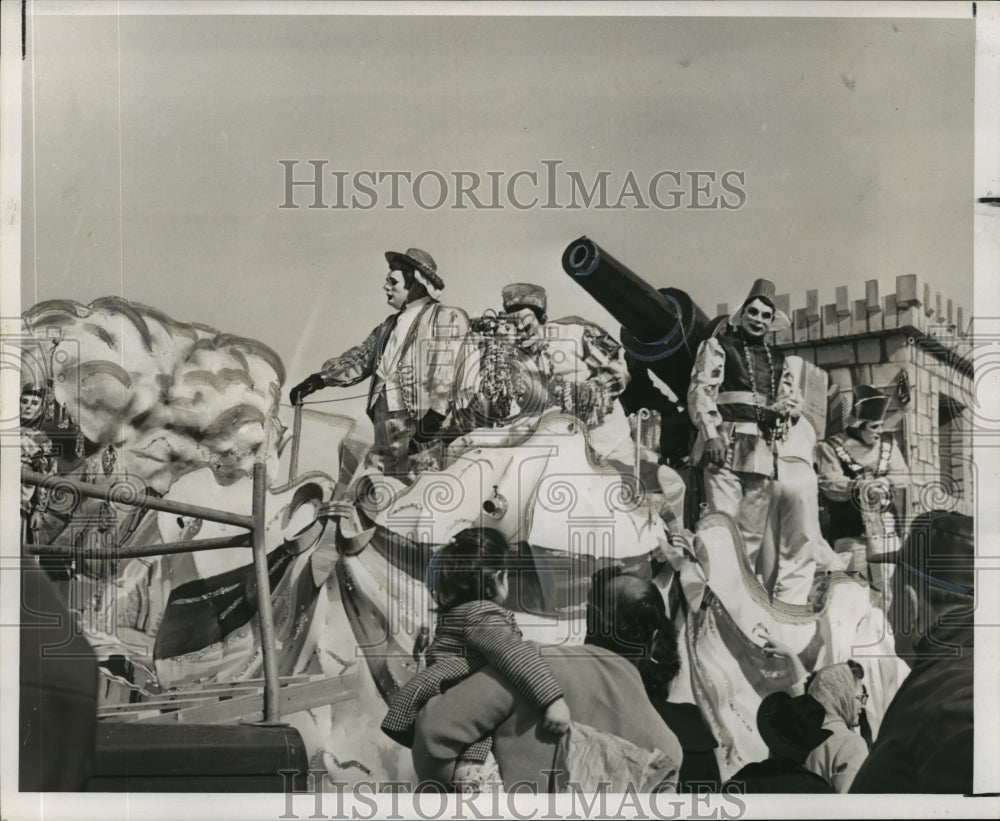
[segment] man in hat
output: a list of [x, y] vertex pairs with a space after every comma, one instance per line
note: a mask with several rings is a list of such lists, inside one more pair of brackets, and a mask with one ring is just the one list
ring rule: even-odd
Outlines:
[[529, 283], [512, 283], [503, 287], [501, 294], [506, 320], [513, 330], [518, 348], [524, 354], [533, 383], [523, 397], [522, 410], [538, 412], [546, 407], [557, 407], [576, 416], [588, 426], [588, 442], [597, 456], [614, 463], [622, 470], [634, 464], [634, 449], [629, 425], [623, 409], [616, 399], [626, 386], [629, 377], [622, 347], [601, 327], [576, 315], [552, 321], [547, 316], [547, 296], [543, 287]]
[[321, 370], [294, 387], [289, 395], [293, 405], [319, 389], [330, 386], [349, 387], [371, 377], [367, 412], [374, 425], [374, 442], [369, 462], [387, 474], [403, 476], [410, 474], [410, 457], [420, 453], [419, 464], [433, 464], [428, 457], [452, 409], [454, 374], [458, 350], [468, 330], [468, 317], [463, 310], [441, 304], [437, 299], [445, 286], [432, 256], [421, 249], [411, 248], [404, 253], [385, 252], [389, 268], [383, 288], [388, 305], [395, 312], [378, 325], [361, 344], [325, 362]]
[[868, 568], [868, 556], [887, 551], [886, 542], [896, 538], [897, 530], [892, 499], [893, 482], [907, 480], [908, 466], [893, 437], [882, 429], [890, 399], [873, 386], [859, 385], [854, 388], [854, 402], [847, 428], [818, 445], [816, 451], [818, 482], [829, 516], [827, 538], [837, 553], [853, 554], [851, 569], [870, 575], [874, 585], [882, 590], [886, 579], [881, 564]]
[[761, 556], [761, 545], [774, 495], [778, 446], [801, 413], [803, 401], [783, 354], [766, 343], [767, 333], [789, 327], [788, 317], [774, 305], [775, 285], [767, 279], [757, 279], [739, 308], [698, 348], [687, 399], [697, 436], [692, 453], [692, 464], [703, 466], [705, 501], [709, 510], [727, 513], [734, 518], [744, 541], [751, 566], [758, 565], [758, 572], [766, 572], [761, 565], [777, 566], [776, 555], [766, 563]]
[[834, 789], [824, 778], [806, 768], [805, 763], [809, 753], [830, 737], [833, 732], [824, 727], [825, 709], [812, 695], [792, 696], [786, 692], [780, 691], [767, 695], [759, 705], [756, 720], [758, 730], [768, 749], [768, 756], [766, 760], [745, 765], [723, 786], [723, 792], [768, 793], [782, 794], [799, 793], [834, 793]]
[[915, 517], [901, 551], [879, 555], [872, 560], [894, 564], [891, 605], [888, 612], [897, 654], [911, 669], [887, 709], [869, 757], [861, 767], [849, 791], [860, 793], [971, 793], [973, 787], [975, 566], [974, 525], [972, 517], [937, 509]]

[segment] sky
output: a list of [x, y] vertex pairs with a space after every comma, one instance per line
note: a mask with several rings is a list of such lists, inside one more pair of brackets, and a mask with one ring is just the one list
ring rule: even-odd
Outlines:
[[[684, 288], [711, 317], [718, 303], [738, 303], [755, 277], [769, 277], [801, 307], [810, 287], [831, 303], [838, 284], [860, 299], [866, 279], [880, 279], [889, 294], [897, 274], [914, 274], [970, 310], [972, 303], [972, 188], [974, 28], [972, 20], [779, 18], [105, 15], [49, 14], [32, 15], [24, 74], [22, 306], [51, 298], [91, 299], [114, 294], [159, 308], [175, 318], [262, 340], [280, 353], [293, 384], [360, 339], [389, 313], [382, 290], [385, 250], [425, 249], [435, 257], [446, 286], [442, 299], [474, 313], [498, 307], [500, 287], [511, 281], [534, 281], [549, 290], [550, 316], [580, 314], [617, 331], [617, 323], [561, 270], [562, 251], [584, 233], [654, 286]], [[336, 202], [333, 171], [345, 172], [348, 188], [355, 172], [438, 172], [450, 186], [443, 208], [419, 207], [402, 179], [401, 208], [389, 208], [387, 181], [374, 208], [312, 208], [310, 191], [295, 189], [296, 208], [285, 208], [285, 170], [280, 160], [297, 160], [296, 179], [312, 175], [308, 160], [324, 160], [324, 204]], [[606, 170], [611, 205], [631, 172], [644, 195], [622, 199], [623, 208], [516, 208], [506, 199], [506, 184], [518, 170], [546, 174], [545, 160], [556, 164], [559, 204], [568, 203], [569, 171], [589, 185]], [[501, 179], [501, 208], [452, 208], [457, 170], [480, 174], [480, 200], [489, 199], [488, 172]], [[667, 211], [650, 203], [647, 183], [663, 170], [681, 174], [681, 207]], [[689, 174], [697, 170], [716, 174], [707, 195], [741, 207], [695, 209]], [[522, 175], [513, 192], [520, 202], [531, 200], [530, 180]], [[425, 205], [438, 198], [431, 174], [420, 189]], [[742, 195], [726, 194], [718, 181], [729, 171]], [[674, 179], [661, 177], [660, 202]]]

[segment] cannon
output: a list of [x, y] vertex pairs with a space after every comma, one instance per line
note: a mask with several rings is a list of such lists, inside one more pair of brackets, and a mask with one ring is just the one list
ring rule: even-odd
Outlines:
[[[643, 407], [658, 410], [662, 418], [660, 450], [661, 462], [677, 465], [688, 455], [693, 428], [685, 408], [690, 377], [698, 346], [724, 318], [711, 320], [683, 290], [668, 287], [657, 290], [585, 235], [568, 245], [561, 258], [564, 271], [621, 323], [620, 337], [632, 380], [620, 397], [626, 412], [631, 413]], [[657, 389], [650, 378], [650, 372], [662, 380], [677, 398], [673, 403]]]

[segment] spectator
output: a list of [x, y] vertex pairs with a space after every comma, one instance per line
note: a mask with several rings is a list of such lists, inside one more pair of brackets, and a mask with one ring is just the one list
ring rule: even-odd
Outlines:
[[523, 699], [511, 685], [489, 667], [429, 701], [417, 720], [413, 751], [416, 773], [424, 781], [447, 785], [453, 781], [456, 762], [469, 744], [492, 732], [496, 759], [504, 786], [558, 793], [572, 780], [584, 791], [606, 783], [612, 792], [621, 792], [629, 785], [640, 792], [659, 787], [676, 788], [683, 754], [680, 744], [647, 697], [643, 681], [656, 681], [655, 667], [662, 664], [675, 675], [678, 661], [661, 655], [670, 645], [662, 633], [672, 631], [657, 587], [636, 577], [610, 572], [597, 576], [589, 602], [585, 645], [544, 647], [544, 655], [564, 692], [574, 719], [569, 733], [562, 738], [537, 731], [539, 712]]
[[975, 605], [975, 584], [973, 518], [937, 509], [915, 517], [901, 551], [875, 558], [895, 564], [891, 585], [892, 595], [888, 614], [898, 656], [912, 668], [887, 709], [870, 755], [851, 784], [851, 793], [972, 793], [973, 784], [974, 667], [973, 616]]
[[[695, 704], [668, 701], [671, 686], [682, 669], [675, 629], [668, 619], [663, 598], [656, 586], [636, 576], [622, 573], [614, 566], [595, 573], [588, 600], [587, 615], [587, 642], [627, 658], [634, 656], [649, 701], [678, 739], [683, 751], [678, 792], [696, 792], [701, 789], [717, 790], [721, 780], [715, 752], [718, 744]], [[651, 629], [655, 636], [649, 657], [644, 659], [638, 654], [643, 638]]]
[[[549, 733], [560, 734], [568, 731], [570, 715], [562, 691], [535, 645], [524, 642], [513, 613], [502, 606], [507, 594], [507, 561], [510, 547], [501, 532], [488, 528], [466, 528], [435, 554], [428, 569], [428, 583], [438, 608], [435, 636], [426, 653], [428, 668], [418, 673], [394, 695], [381, 729], [391, 737], [409, 746], [412, 742], [413, 725], [420, 710], [429, 698], [489, 664], [543, 715], [542, 725]], [[462, 763], [486, 764], [492, 745], [488, 734], [461, 755]]]
[[768, 757], [765, 761], [748, 764], [739, 770], [723, 787], [723, 791], [738, 791], [748, 793], [831, 793], [835, 791], [828, 782], [805, 766], [808, 754], [831, 736], [831, 731], [822, 727], [825, 713], [823, 706], [810, 695], [793, 696], [785, 691], [768, 694], [762, 701], [757, 711], [757, 728], [768, 749]]
[[831, 665], [818, 670], [807, 683], [806, 689], [824, 708], [826, 712], [823, 728], [831, 731], [832, 735], [813, 750], [806, 759], [806, 767], [824, 778], [839, 793], [846, 793], [869, 752], [865, 739], [854, 729], [859, 727], [867, 696], [863, 681], [864, 671], [857, 662], [849, 661]]

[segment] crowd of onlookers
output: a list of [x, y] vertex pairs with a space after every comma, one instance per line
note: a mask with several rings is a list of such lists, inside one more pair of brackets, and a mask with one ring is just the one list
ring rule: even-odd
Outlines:
[[735, 790], [751, 793], [970, 793], [972, 789], [973, 723], [973, 524], [971, 518], [941, 510], [917, 517], [901, 550], [882, 559], [896, 566], [889, 617], [899, 655], [911, 668], [873, 738], [864, 713], [867, 697], [862, 667], [850, 659], [808, 673], [794, 652], [766, 635], [765, 651], [787, 660], [797, 679], [794, 689], [763, 694], [755, 723], [768, 752], [766, 759], [746, 765], [723, 782], [715, 752], [717, 744], [697, 705], [670, 701], [671, 685], [682, 671], [676, 633], [657, 585], [610, 566], [593, 576], [586, 612], [586, 637], [583, 647], [544, 647], [522, 640], [512, 613], [503, 606], [506, 589], [505, 545], [502, 535], [489, 529], [467, 528], [434, 556], [427, 577], [437, 606], [437, 634], [427, 650], [428, 664], [394, 696], [382, 727], [390, 736], [411, 748], [418, 777], [443, 789], [477, 789], [492, 781], [530, 786], [539, 791], [560, 791], [570, 781], [583, 788], [604, 783], [624, 789]]

